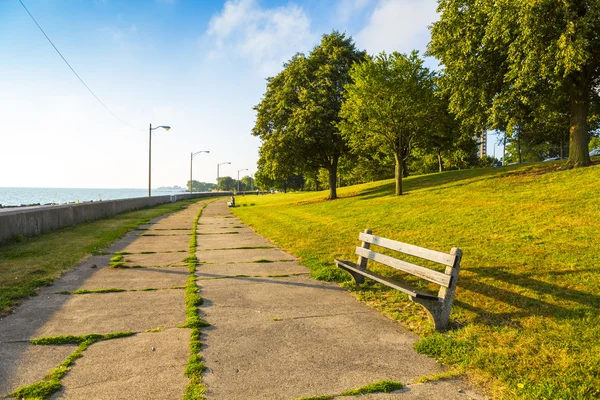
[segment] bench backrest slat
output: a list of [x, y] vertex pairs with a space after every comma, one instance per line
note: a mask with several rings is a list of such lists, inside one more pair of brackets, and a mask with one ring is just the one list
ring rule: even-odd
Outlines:
[[452, 254], [449, 254], [412, 245], [384, 238], [361, 232], [359, 235], [359, 240], [403, 253], [409, 255], [436, 262], [448, 266], [453, 266], [455, 261], [456, 256]]
[[356, 247], [356, 254], [369, 259], [408, 273], [437, 284], [444, 287], [450, 287], [451, 276], [441, 272], [436, 271], [417, 265], [385, 255], [371, 251], [371, 250], [360, 247]]

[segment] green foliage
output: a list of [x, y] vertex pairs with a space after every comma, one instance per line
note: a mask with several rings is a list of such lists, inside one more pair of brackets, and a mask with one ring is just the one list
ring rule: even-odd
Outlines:
[[597, 35], [600, 30], [600, 2], [594, 0], [568, 1], [564, 2], [507, 0], [500, 1], [442, 0], [439, 4], [440, 20], [433, 24], [429, 52], [438, 58], [445, 67], [444, 85], [450, 96], [451, 109], [472, 127], [480, 131], [488, 127], [508, 130], [509, 134], [521, 130], [524, 136], [536, 137], [541, 130], [554, 144], [558, 143], [566, 128], [570, 129], [569, 163], [574, 166], [589, 165], [588, 146], [590, 123], [594, 124], [600, 103], [597, 88], [600, 81], [600, 42]]
[[233, 191], [237, 189], [237, 181], [230, 177], [230, 176], [227, 176], [223, 177], [219, 177], [218, 186], [218, 190], [227, 191]]
[[356, 154], [382, 151], [395, 157], [396, 195], [402, 195], [403, 166], [419, 136], [429, 135], [432, 117], [431, 111], [435, 106], [433, 74], [425, 67], [417, 52], [413, 51], [409, 56], [395, 52], [389, 55], [383, 53], [373, 58], [368, 56], [363, 63], [354, 64], [349, 74], [353, 83], [346, 86], [345, 100], [339, 113], [343, 119], [339, 125], [342, 134]]
[[259, 166], [261, 173], [261, 183], [263, 177], [287, 179], [294, 175], [324, 168], [329, 172], [330, 199], [336, 198], [336, 176], [339, 159], [347, 150], [346, 143], [338, 131], [339, 113], [346, 84], [350, 83], [349, 70], [354, 63], [361, 61], [364, 57], [364, 53], [356, 49], [352, 39], [335, 31], [328, 35], [323, 35], [320, 44], [313, 48], [309, 55], [297, 54], [286, 64], [284, 70], [275, 77], [267, 79], [267, 91], [259, 104], [253, 108], [257, 111], [256, 124], [251, 133], [261, 139]]
[[[207, 192], [212, 191], [217, 189], [217, 185], [213, 183], [200, 182], [193, 179], [192, 184], [192, 191], [195, 192]], [[189, 192], [190, 186], [190, 181], [188, 180], [186, 184], [186, 187]]]

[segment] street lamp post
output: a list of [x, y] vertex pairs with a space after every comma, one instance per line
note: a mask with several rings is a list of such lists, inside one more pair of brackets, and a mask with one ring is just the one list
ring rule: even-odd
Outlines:
[[217, 166], [217, 191], [219, 191], [219, 169], [220, 165], [231, 164], [231, 162], [224, 162], [222, 163], [218, 163]]
[[153, 128], [151, 123], [149, 126], [149, 161], [148, 192], [148, 197], [151, 197], [151, 137], [152, 131], [161, 128], [163, 128], [168, 131], [172, 128], [169, 126], [160, 126]]
[[210, 151], [199, 151], [197, 152], [193, 152], [191, 153], [190, 164], [190, 194], [192, 194], [193, 181], [192, 178], [192, 162], [195, 155], [202, 153], [210, 153]]
[[246, 171], [249, 169], [247, 168], [243, 169], [238, 170], [238, 174], [237, 175], [238, 179], [237, 186], [237, 192], [241, 191], [240, 190], [240, 184], [239, 173], [242, 171]]

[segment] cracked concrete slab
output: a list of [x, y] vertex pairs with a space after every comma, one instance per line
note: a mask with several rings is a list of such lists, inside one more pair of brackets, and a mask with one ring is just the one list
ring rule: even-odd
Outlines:
[[[283, 278], [270, 278], [236, 277], [228, 279], [207, 280], [199, 282], [201, 289], [201, 294], [205, 301], [205, 305], [201, 309], [212, 322], [224, 326], [235, 325], [238, 318], [251, 315], [253, 320], [260, 321], [269, 321], [274, 318], [284, 319], [345, 314], [366, 313], [379, 314], [374, 310], [364, 307], [338, 285], [318, 281], [306, 276]], [[244, 323], [253, 323], [249, 321]]]
[[157, 288], [162, 289], [167, 288], [184, 286], [189, 274], [188, 267], [174, 267], [170, 268], [144, 268], [124, 269], [118, 268], [114, 269], [110, 268], [106, 268], [100, 271], [91, 277], [82, 284], [78, 289], [93, 290], [108, 288], [121, 288], [131, 290], [139, 290], [147, 288]]
[[101, 270], [109, 266], [112, 255], [104, 255], [100, 256], [93, 256], [79, 263], [76, 268], [67, 272], [57, 279], [51, 288], [46, 287], [41, 290], [41, 294], [47, 294], [54, 293], [58, 291], [73, 291], [80, 287], [84, 282], [92, 277]]
[[268, 249], [242, 249], [220, 250], [203, 250], [197, 252], [197, 257], [201, 263], [218, 263], [222, 264], [227, 263], [243, 263], [252, 262], [260, 260], [279, 261], [295, 261], [294, 257], [277, 248], [270, 248]]
[[196, 274], [199, 279], [207, 279], [226, 276], [233, 276], [240, 275], [268, 277], [270, 275], [281, 275], [309, 273], [307, 268], [294, 262], [275, 262], [273, 263], [246, 263], [224, 264], [202, 264], [197, 270]]
[[121, 250], [125, 252], [137, 253], [151, 249], [156, 252], [187, 250], [189, 249], [190, 237], [188, 236], [138, 236], [135, 241], [131, 242]]
[[240, 226], [238, 225], [226, 225], [222, 226], [216, 225], [198, 225], [196, 231], [199, 236], [215, 234], [231, 234], [231, 232], [236, 232], [233, 234], [255, 233], [249, 228], [238, 228], [233, 226]]
[[197, 238], [197, 249], [200, 250], [219, 249], [228, 248], [251, 247], [275, 247], [272, 243], [257, 234], [251, 233], [246, 234], [230, 235], [236, 237], [221, 237], [224, 235], [199, 235]]
[[144, 333], [129, 337], [99, 342], [90, 346], [63, 380], [64, 389], [52, 398], [109, 400], [118, 399], [180, 399], [189, 381], [184, 375], [189, 355], [190, 329], [169, 329], [164, 331], [153, 333]]
[[185, 266], [186, 264], [185, 259], [190, 256], [186, 250], [181, 252], [163, 253], [141, 254], [130, 254], [123, 256], [123, 262], [126, 266], [157, 267], [170, 267]]
[[187, 230], [164, 230], [140, 230], [132, 231], [132, 234], [139, 236], [147, 237], [158, 236], [186, 236], [190, 236], [192, 231], [191, 229]]
[[60, 364], [72, 353], [78, 348], [74, 345], [48, 346], [33, 345], [28, 343], [0, 343], [0, 398], [6, 397], [18, 388], [35, 383], [42, 380], [49, 372]]
[[[185, 294], [183, 289], [177, 289], [145, 292], [130, 292], [108, 293], [73, 295], [52, 295], [68, 298], [60, 308], [53, 311], [52, 317], [34, 332], [33, 338], [39, 337], [63, 335], [81, 335], [94, 333], [103, 334], [114, 332], [131, 331], [138, 332], [159, 327], [169, 328], [181, 325], [186, 319], [184, 311], [185, 299]], [[35, 312], [26, 317], [36, 318]], [[25, 322], [29, 318], [25, 318], [20, 325]]]

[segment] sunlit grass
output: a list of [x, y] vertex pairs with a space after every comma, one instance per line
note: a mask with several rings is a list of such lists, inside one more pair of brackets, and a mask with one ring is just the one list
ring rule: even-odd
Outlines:
[[[295, 255], [321, 279], [345, 281], [351, 278], [344, 272], [334, 269], [333, 258], [353, 260], [359, 231], [370, 228], [374, 234], [445, 252], [456, 246], [463, 250], [463, 258], [451, 323], [453, 328], [444, 334], [434, 333], [420, 306], [410, 303], [406, 296], [376, 284], [356, 291], [350, 282], [344, 284], [360, 299], [423, 336], [417, 347], [419, 351], [436, 357], [448, 364], [464, 367], [470, 377], [488, 387], [495, 398], [590, 399], [600, 397], [600, 217], [600, 166], [562, 171], [558, 162], [501, 168], [458, 171], [412, 177], [405, 180], [406, 196], [394, 197], [394, 181], [383, 181], [339, 189], [340, 200], [325, 202], [326, 192], [278, 194], [252, 197], [253, 206], [234, 208], [235, 214], [274, 243]], [[378, 273], [401, 279], [401, 274], [386, 268], [377, 268]], [[244, 197], [237, 200], [243, 206]]]

